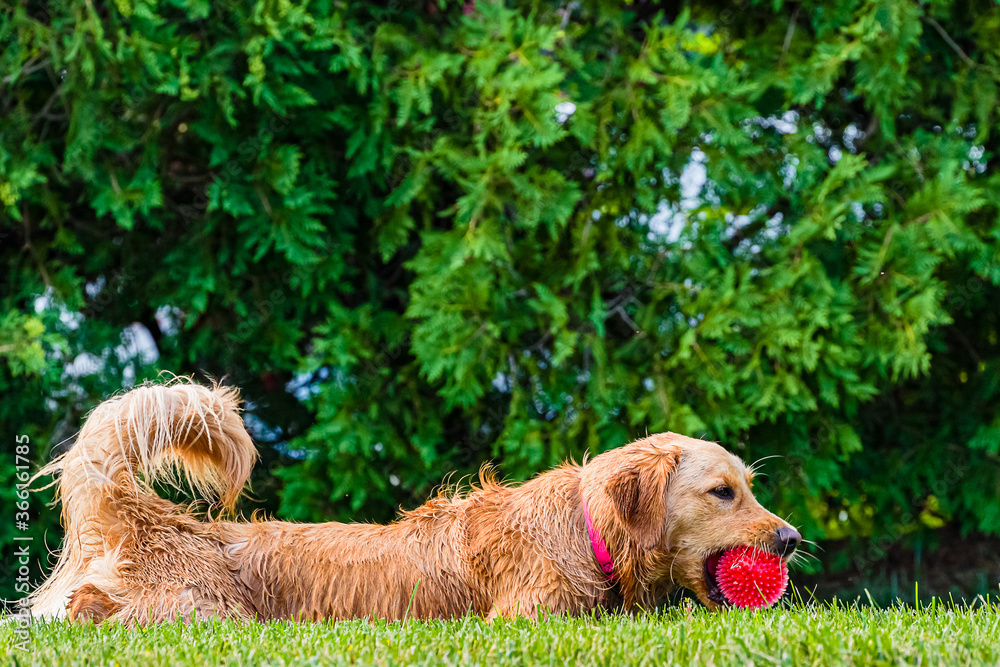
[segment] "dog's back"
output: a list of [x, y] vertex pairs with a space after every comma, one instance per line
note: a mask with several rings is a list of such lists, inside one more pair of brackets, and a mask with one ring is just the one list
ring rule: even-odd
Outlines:
[[264, 619], [271, 618], [313, 619], [371, 617], [398, 619], [406, 617], [451, 617], [482, 610], [481, 598], [468, 584], [469, 578], [453, 545], [459, 544], [464, 501], [453, 503], [442, 502], [433, 514], [388, 525], [327, 523], [297, 524], [277, 521], [242, 523], [215, 523], [211, 528], [227, 546], [226, 553], [238, 573], [237, 580], [256, 602], [255, 617]]

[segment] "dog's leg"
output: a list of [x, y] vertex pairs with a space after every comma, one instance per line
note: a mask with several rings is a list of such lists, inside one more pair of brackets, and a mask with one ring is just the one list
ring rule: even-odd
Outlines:
[[521, 617], [536, 620], [547, 614], [564, 612], [568, 610], [568, 605], [553, 597], [549, 591], [530, 590], [526, 591], [513, 592], [496, 599], [485, 619], [492, 621], [498, 618], [514, 619]]
[[538, 578], [533, 581], [534, 585], [521, 581], [516, 589], [494, 591], [492, 607], [486, 617], [489, 621], [500, 617], [511, 619], [521, 617], [538, 620], [542, 616], [552, 614], [574, 614], [585, 613], [601, 605], [602, 596], [588, 593], [566, 586], [557, 578], [548, 579]]
[[174, 586], [173, 587], [141, 591], [130, 595], [128, 604], [123, 606], [110, 619], [118, 620], [129, 626], [180, 620], [188, 621], [203, 620], [213, 617], [249, 620], [253, 616], [241, 605], [218, 597], [210, 592], [198, 588]]
[[68, 614], [70, 619], [76, 619], [89, 620], [95, 623], [100, 623], [119, 611], [123, 605], [114, 601], [108, 594], [92, 584], [85, 584], [71, 594], [68, 606]]
[[485, 618], [488, 622], [493, 622], [499, 619], [506, 619], [511, 620], [518, 617], [520, 609], [518, 605], [512, 605], [505, 602], [495, 604]]

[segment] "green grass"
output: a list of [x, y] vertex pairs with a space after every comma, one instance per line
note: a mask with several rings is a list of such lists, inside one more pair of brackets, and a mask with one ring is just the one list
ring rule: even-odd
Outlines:
[[417, 665], [607, 665], [743, 665], [752, 664], [821, 665], [1000, 665], [1000, 604], [971, 606], [935, 604], [920, 610], [901, 607], [887, 609], [853, 606], [817, 606], [713, 614], [701, 609], [674, 608], [633, 617], [577, 618], [551, 617], [537, 623], [527, 620], [488, 622], [475, 618], [447, 621], [304, 623], [242, 623], [215, 621], [187, 624], [178, 622], [142, 629], [62, 623], [38, 624], [31, 629], [26, 650], [15, 649], [18, 637], [9, 623], [0, 624], [0, 649], [17, 665], [327, 665]]

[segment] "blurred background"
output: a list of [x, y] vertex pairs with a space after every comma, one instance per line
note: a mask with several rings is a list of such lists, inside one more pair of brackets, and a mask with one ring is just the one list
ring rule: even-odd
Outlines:
[[301, 521], [384, 521], [422, 502], [451, 472], [454, 482], [492, 460], [510, 481], [664, 430], [719, 441], [751, 463], [763, 459], [757, 496], [818, 544], [793, 580], [820, 599], [870, 594], [877, 602], [919, 596], [997, 594], [1000, 583], [1000, 173], [997, 169], [1000, 8], [996, 2], [870, 0], [689, 2], [344, 1], [54, 0], [0, 3], [0, 397], [1, 597], [14, 597], [14, 534], [35, 536], [31, 580], [51, 566], [41, 547], [59, 545], [58, 512], [34, 496], [28, 532], [15, 527], [16, 437], [29, 436], [32, 467], [70, 446], [88, 411], [104, 398], [167, 371], [240, 386], [261, 459], [245, 509]]

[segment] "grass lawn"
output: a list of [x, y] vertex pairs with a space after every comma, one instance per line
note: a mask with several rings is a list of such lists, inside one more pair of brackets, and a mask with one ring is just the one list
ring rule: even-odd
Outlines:
[[823, 665], [1000, 665], [1000, 604], [971, 607], [937, 604], [919, 611], [912, 608], [874, 609], [854, 606], [782, 608], [755, 612], [735, 611], [713, 614], [701, 609], [674, 608], [634, 617], [581, 618], [552, 617], [537, 623], [525, 620], [490, 623], [474, 618], [450, 621], [303, 623], [241, 623], [214, 621], [191, 624], [174, 623], [142, 629], [62, 623], [38, 624], [31, 630], [26, 650], [16, 649], [18, 637], [10, 623], [0, 624], [0, 648], [13, 665], [116, 665], [413, 665], [586, 665], [743, 665], [752, 664]]

